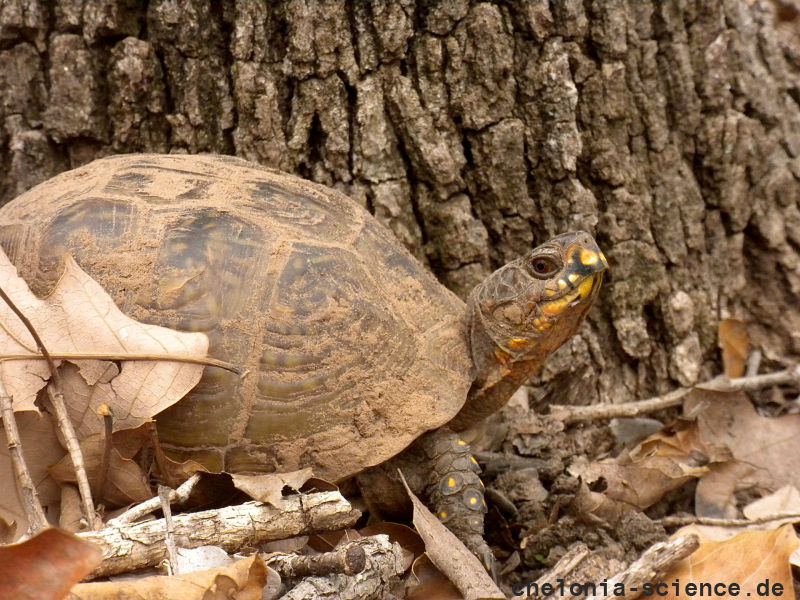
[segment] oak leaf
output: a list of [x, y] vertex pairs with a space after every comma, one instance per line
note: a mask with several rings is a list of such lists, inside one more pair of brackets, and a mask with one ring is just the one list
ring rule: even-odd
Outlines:
[[[33, 294], [5, 255], [0, 252], [0, 286], [31, 322], [49, 352], [54, 355], [114, 355], [123, 358], [127, 355], [177, 355], [202, 359], [207, 353], [209, 339], [202, 333], [177, 332], [161, 327], [137, 322], [124, 314], [100, 285], [88, 276], [71, 257], [67, 257], [64, 272], [49, 297], [40, 300]], [[203, 365], [157, 360], [106, 361], [73, 359], [74, 369], [65, 369], [65, 397], [80, 438], [102, 431], [102, 419], [95, 414], [100, 404], [107, 404], [113, 413], [115, 430], [136, 427], [179, 400], [200, 380]], [[15, 411], [36, 410], [35, 402], [37, 393], [46, 383], [50, 376], [44, 360], [9, 360], [0, 362], [0, 376], [13, 401]], [[5, 303], [0, 303], [0, 350], [3, 355], [36, 355], [38, 351], [30, 333]]]

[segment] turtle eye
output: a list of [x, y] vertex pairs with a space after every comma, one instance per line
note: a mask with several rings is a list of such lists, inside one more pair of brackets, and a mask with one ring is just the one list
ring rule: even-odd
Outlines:
[[558, 271], [559, 266], [555, 260], [549, 257], [535, 257], [530, 263], [530, 269], [534, 277], [541, 279], [545, 279], [548, 278]]

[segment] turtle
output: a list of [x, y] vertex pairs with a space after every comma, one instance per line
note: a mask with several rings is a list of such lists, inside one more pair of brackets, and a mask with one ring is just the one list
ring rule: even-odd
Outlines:
[[199, 384], [184, 398], [155, 417], [159, 440], [172, 458], [195, 461], [210, 471], [236, 473], [285, 472], [311, 466], [315, 475], [337, 483], [373, 471], [393, 460], [422, 475], [410, 478], [434, 511], [488, 565], [492, 558], [482, 536], [485, 505], [477, 464], [458, 434], [501, 407], [579, 327], [598, 292], [608, 262], [592, 237], [583, 231], [561, 234], [502, 266], [473, 289], [466, 303], [444, 286], [368, 211], [340, 191], [230, 156], [133, 154], [104, 157], [43, 182], [0, 208], [0, 244], [34, 292], [43, 297], [55, 286], [67, 254], [106, 289], [123, 312], [139, 321], [209, 335], [210, 356], [244, 367], [245, 376], [207, 366]]

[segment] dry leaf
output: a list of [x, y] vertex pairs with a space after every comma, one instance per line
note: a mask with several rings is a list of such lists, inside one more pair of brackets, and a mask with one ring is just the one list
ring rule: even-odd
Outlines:
[[[16, 413], [16, 419], [20, 434], [21, 443], [28, 468], [39, 495], [40, 502], [45, 508], [58, 504], [60, 495], [58, 485], [49, 477], [48, 469], [64, 456], [64, 451], [57, 439], [51, 416], [30, 411]], [[28, 525], [26, 514], [16, 492], [16, 481], [8, 451], [8, 446], [4, 431], [0, 427], [0, 488], [7, 492], [0, 494], [0, 519], [15, 524], [17, 538], [26, 532]]]
[[463, 596], [455, 585], [436, 568], [427, 555], [422, 554], [413, 562], [412, 572], [418, 583], [410, 588], [405, 596], [406, 600], [463, 600]]
[[[70, 258], [66, 259], [65, 271], [49, 297], [39, 300], [28, 288], [4, 254], [0, 251], [0, 285], [32, 323], [51, 354], [172, 354], [202, 358], [206, 356], [209, 341], [204, 334], [180, 332], [138, 322], [124, 315], [116, 306], [107, 293]], [[74, 379], [74, 370], [70, 370], [68, 389], [63, 390], [79, 437], [102, 431], [102, 420], [95, 414], [101, 401], [113, 410], [115, 429], [136, 427], [183, 397], [199, 380], [203, 369], [201, 365], [160, 361], [123, 361], [121, 371], [117, 375], [113, 361], [75, 360], [81, 378]], [[5, 361], [0, 364], [0, 375], [14, 402], [15, 410], [36, 410], [34, 403], [37, 393], [50, 377], [43, 360]], [[31, 354], [36, 352], [36, 346], [29, 333], [5, 303], [0, 303], [0, 346], [5, 354]], [[74, 398], [65, 395], [75, 391]]]
[[298, 491], [312, 476], [312, 468], [307, 468], [287, 473], [274, 473], [251, 475], [232, 474], [232, 479], [235, 487], [246, 493], [253, 499], [270, 504], [276, 508], [280, 508], [283, 487], [288, 487]]
[[[778, 597], [795, 598], [789, 557], [798, 547], [798, 539], [791, 525], [784, 525], [779, 529], [768, 532], [755, 531], [742, 533], [726, 541], [702, 541], [699, 549], [674, 567], [660, 580], [667, 585], [667, 595], [658, 597], [669, 598], [687, 597], [687, 585], [694, 584], [699, 587], [704, 584], [739, 585], [739, 597]], [[715, 590], [703, 597], [720, 597], [727, 594]], [[676, 595], [672, 582], [679, 582], [682, 594]], [[769, 580], [768, 594], [764, 593], [763, 585]], [[776, 585], [782, 586], [781, 592], [777, 594]]]
[[725, 375], [729, 378], [739, 378], [745, 374], [747, 360], [749, 353], [749, 337], [746, 324], [736, 319], [723, 319], [719, 325], [719, 345], [721, 349]]
[[602, 478], [605, 483], [604, 495], [611, 499], [624, 502], [641, 509], [646, 509], [662, 498], [665, 494], [680, 487], [690, 480], [701, 477], [709, 471], [707, 467], [700, 464], [705, 457], [702, 444], [698, 440], [695, 427], [678, 423], [672, 427], [652, 435], [628, 453], [624, 452], [615, 459], [590, 463], [577, 460], [569, 467], [569, 473], [581, 477], [587, 484], [593, 484]]
[[[772, 494], [752, 502], [743, 509], [744, 518], [751, 519], [768, 518], [775, 515], [782, 514], [795, 514], [800, 515], [800, 493], [796, 487], [789, 485], [782, 487]], [[792, 518], [791, 522], [795, 522], [800, 521], [800, 517]]]
[[413, 506], [413, 523], [425, 544], [426, 552], [435, 566], [455, 584], [466, 600], [491, 599], [505, 600], [504, 596], [478, 560], [451, 531], [437, 519], [411, 491], [401, 474], [402, 480]]
[[61, 600], [75, 584], [87, 575], [100, 563], [102, 554], [99, 548], [68, 533], [57, 529], [47, 529], [23, 543], [0, 548], [0, 598], [19, 600]]
[[229, 566], [177, 576], [156, 576], [133, 580], [79, 584], [71, 590], [70, 600], [116, 600], [120, 598], [134, 598], [138, 600], [173, 600], [177, 598], [184, 600], [262, 600], [262, 593], [268, 582], [268, 570], [262, 559], [256, 555], [235, 562]]
[[746, 490], [751, 494], [766, 495], [786, 485], [792, 485], [800, 489], [800, 471], [795, 466], [800, 458], [800, 415], [787, 415], [776, 418], [760, 417], [744, 394], [717, 392], [696, 389], [692, 391], [685, 401], [684, 410], [696, 416], [698, 436], [710, 459], [717, 464], [710, 464], [710, 472], [699, 481], [696, 492], [696, 515], [711, 517], [738, 517], [735, 496], [737, 491]]
[[[102, 500], [107, 506], [116, 507], [144, 501], [152, 497], [152, 492], [146, 476], [138, 464], [129, 458], [123, 457], [114, 445], [112, 446], [103, 490], [98, 489], [100, 480], [105, 443], [103, 436], [98, 434], [84, 439], [80, 443], [88, 478], [92, 488], [92, 493], [96, 500]], [[50, 475], [59, 483], [76, 483], [75, 471], [70, 457], [66, 456], [50, 469]]]

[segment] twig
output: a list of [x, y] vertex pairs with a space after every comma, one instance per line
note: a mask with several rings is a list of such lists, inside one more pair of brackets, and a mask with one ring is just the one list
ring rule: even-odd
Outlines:
[[[699, 538], [695, 535], [688, 535], [664, 542], [657, 543], [644, 552], [642, 556], [623, 571], [608, 579], [605, 589], [610, 592], [602, 595], [589, 596], [585, 600], [621, 600], [634, 600], [642, 595], [644, 583], [655, 581], [663, 575], [668, 569], [694, 552], [699, 546]], [[623, 583], [625, 591], [625, 595], [621, 597], [614, 594], [615, 584]]]
[[0, 409], [10, 457], [13, 467], [16, 481], [28, 522], [28, 532], [31, 536], [48, 527], [47, 521], [31, 476], [26, 464], [18, 428], [12, 405], [11, 397], [7, 393], [3, 384], [0, 379]]
[[285, 579], [292, 579], [310, 576], [318, 576], [335, 574], [354, 575], [363, 571], [366, 565], [366, 554], [363, 546], [358, 540], [344, 545], [334, 551], [313, 555], [303, 555], [280, 553], [274, 553], [264, 556], [265, 563], [274, 569]]
[[520, 595], [527, 594], [527, 599], [542, 599], [555, 597], [552, 595], [546, 595], [538, 593], [545, 586], [550, 586], [554, 589], [559, 581], [566, 581], [568, 576], [585, 560], [592, 554], [585, 544], [581, 542], [571, 546], [558, 562], [535, 582], [530, 583], [524, 588], [518, 588], [514, 589], [514, 595]]
[[[128, 361], [159, 361], [195, 364], [220, 368], [241, 375], [245, 374], [246, 370], [224, 361], [208, 357], [202, 358], [187, 356], [167, 354], [107, 353], [55, 353], [49, 355], [52, 360], [68, 360], [72, 361], [81, 360]], [[0, 362], [45, 359], [44, 354], [29, 353], [31, 354], [0, 354]]]
[[110, 465], [111, 452], [113, 445], [113, 441], [112, 437], [113, 431], [113, 418], [110, 408], [107, 404], [103, 403], [98, 408], [97, 412], [103, 419], [104, 426], [103, 451], [96, 490], [102, 497], [107, 479], [108, 470]]
[[761, 364], [762, 356], [762, 352], [757, 349], [749, 354], [746, 365], [745, 377], [752, 377], [757, 375]]
[[164, 538], [167, 552], [167, 556], [170, 566], [170, 575], [180, 575], [180, 568], [177, 547], [174, 534], [174, 526], [170, 504], [170, 494], [172, 490], [166, 486], [158, 485], [158, 495], [164, 516], [165, 531]]
[[363, 571], [353, 576], [339, 575], [307, 577], [286, 594], [281, 596], [280, 600], [337, 600], [343, 598], [357, 600], [386, 597], [405, 569], [402, 548], [397, 544], [391, 543], [386, 535], [376, 535], [353, 542], [364, 549], [366, 557], [366, 565]]
[[38, 333], [29, 319], [20, 310], [2, 288], [0, 288], [0, 296], [20, 320], [29, 332], [42, 356], [47, 363], [51, 376], [51, 380], [47, 387], [47, 391], [56, 413], [58, 427], [61, 432], [71, 458], [76, 474], [76, 479], [83, 503], [88, 528], [93, 529], [95, 524], [95, 512], [90, 489], [79, 444], [72, 424], [69, 418], [62, 392], [63, 388], [61, 379], [55, 364]]
[[[132, 523], [158, 509], [161, 505], [161, 501], [159, 497], [154, 497], [132, 507], [107, 523], [107, 527], [120, 527], [126, 524]], [[181, 503], [186, 501], [189, 497], [194, 487], [200, 479], [200, 473], [195, 473], [175, 490], [170, 490], [169, 499], [170, 503]]]
[[[279, 509], [267, 504], [251, 502], [241, 505], [173, 516], [173, 527], [176, 544], [188, 549], [206, 545], [216, 545], [230, 552], [246, 547], [253, 547], [268, 541], [354, 526], [360, 515], [338, 492], [320, 492], [282, 498]], [[97, 577], [129, 571], [159, 564], [167, 554], [165, 542], [165, 523], [163, 519], [149, 521], [77, 534], [80, 538], [98, 545], [103, 552], [103, 562], [90, 576]]]
[[[68, 414], [65, 402], [58, 383], [51, 381], [47, 386], [47, 392], [56, 414], [56, 421], [65, 443], [75, 471], [78, 490], [82, 500], [83, 510], [87, 528], [91, 530], [96, 528], [96, 517], [92, 495], [79, 443], [75, 431]], [[53, 388], [58, 384], [58, 389]]]
[[769, 515], [752, 519], [728, 519], [722, 518], [700, 517], [692, 515], [676, 515], [664, 517], [655, 521], [665, 527], [681, 527], [687, 525], [695, 524], [711, 526], [730, 527], [744, 527], [768, 523], [776, 521], [786, 520], [795, 522], [800, 520], [800, 513], [777, 513], [779, 514]]
[[[584, 406], [550, 405], [551, 415], [567, 424], [590, 420], [599, 420], [626, 417], [632, 417], [680, 406], [685, 396], [691, 392], [693, 388], [679, 388], [664, 395], [644, 400], [617, 404], [603, 404]], [[755, 391], [777, 385], [800, 384], [800, 365], [774, 373], [731, 379], [719, 377], [697, 385], [697, 389], [726, 392], [747, 391]]]

